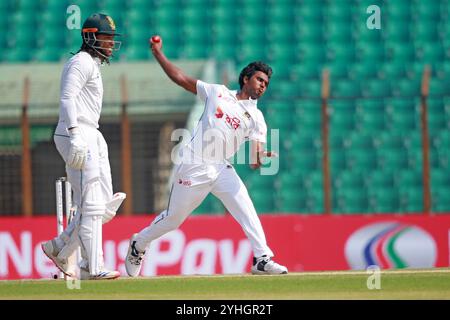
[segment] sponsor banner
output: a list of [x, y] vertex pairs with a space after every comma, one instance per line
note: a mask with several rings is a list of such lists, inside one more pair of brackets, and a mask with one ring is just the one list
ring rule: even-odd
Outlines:
[[[359, 269], [365, 269], [371, 265], [377, 265], [381, 268], [414, 268], [447, 267], [449, 263], [450, 214], [434, 216], [405, 216], [389, 215], [367, 216], [362, 215], [342, 216], [270, 215], [260, 215], [268, 244], [275, 254], [276, 261], [287, 266], [290, 272]], [[147, 251], [141, 274], [147, 276], [181, 274], [240, 274], [249, 272], [253, 255], [251, 245], [237, 222], [230, 216], [190, 216], [181, 227], [152, 242]], [[33, 218], [0, 218], [0, 279], [43, 278], [50, 278], [57, 273], [56, 268], [41, 250], [41, 243], [54, 237], [56, 233], [56, 217], [35, 217]], [[125, 276], [124, 262], [131, 235], [149, 225], [155, 215], [130, 217], [117, 217], [104, 226], [103, 245], [105, 264], [107, 268], [119, 270]]]

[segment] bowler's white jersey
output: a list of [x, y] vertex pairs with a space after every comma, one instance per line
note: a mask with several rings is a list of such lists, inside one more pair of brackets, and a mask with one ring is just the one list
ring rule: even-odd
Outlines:
[[199, 123], [194, 131], [194, 135], [192, 139], [182, 150], [182, 163], [209, 164], [220, 164], [227, 163], [227, 159], [233, 157], [243, 143], [248, 140], [260, 141], [266, 144], [267, 127], [262, 113], [257, 107], [257, 100], [238, 100], [236, 96], [237, 91], [229, 89], [223, 85], [210, 84], [197, 80], [197, 94], [201, 100], [205, 102], [205, 108]]
[[91, 56], [88, 52], [81, 51], [68, 60], [65, 65], [62, 74], [60, 92], [60, 104], [59, 123], [63, 122], [66, 128], [78, 126], [78, 121], [99, 128], [98, 122], [101, 113], [103, 94], [103, 85], [100, 70], [100, 60]]

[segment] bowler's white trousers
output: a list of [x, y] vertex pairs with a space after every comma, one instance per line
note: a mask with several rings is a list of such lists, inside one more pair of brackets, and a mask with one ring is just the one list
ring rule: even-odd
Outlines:
[[242, 181], [232, 166], [228, 164], [179, 164], [175, 172], [167, 209], [158, 215], [149, 226], [140, 231], [136, 239], [136, 245], [139, 250], [144, 250], [149, 246], [152, 241], [173, 230], [179, 227], [186, 218], [197, 208], [210, 192], [222, 201], [225, 207], [238, 222], [249, 240], [255, 257], [259, 257], [265, 255], [272, 257], [273, 253], [267, 245], [265, 235], [262, 226], [250, 197], [246, 188]]

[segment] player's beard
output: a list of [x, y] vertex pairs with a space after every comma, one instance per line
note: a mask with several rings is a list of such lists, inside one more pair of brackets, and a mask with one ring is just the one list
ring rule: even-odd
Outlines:
[[250, 97], [254, 100], [256, 100], [260, 98], [264, 93], [265, 92], [259, 89], [257, 89], [253, 91], [250, 95]]

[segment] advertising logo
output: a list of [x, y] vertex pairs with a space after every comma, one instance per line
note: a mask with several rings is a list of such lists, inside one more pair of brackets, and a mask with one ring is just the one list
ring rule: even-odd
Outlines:
[[345, 245], [345, 254], [347, 262], [351, 268], [361, 270], [374, 265], [378, 266], [382, 269], [395, 268], [427, 268], [434, 267], [437, 259], [437, 249], [435, 241], [429, 233], [418, 226], [395, 222], [383, 222], [379, 223], [374, 223], [363, 227], [353, 233], [348, 239]]

